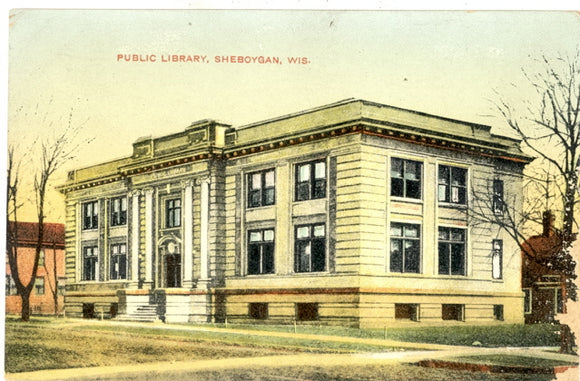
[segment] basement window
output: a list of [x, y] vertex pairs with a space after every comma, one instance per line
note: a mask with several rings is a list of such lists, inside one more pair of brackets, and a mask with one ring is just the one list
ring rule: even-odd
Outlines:
[[249, 303], [249, 317], [252, 319], [260, 320], [264, 320], [268, 318], [268, 303]]
[[493, 308], [494, 315], [494, 319], [498, 321], [503, 321], [504, 319], [504, 306], [502, 305], [494, 305]]
[[443, 304], [442, 307], [442, 319], [445, 320], [450, 320], [463, 321], [464, 319], [464, 305], [462, 304]]
[[420, 319], [418, 314], [419, 308], [417, 304], [395, 304], [395, 319], [402, 320], [406, 320], [417, 321]]
[[313, 321], [319, 319], [318, 303], [296, 303], [296, 321]]
[[88, 319], [96, 318], [95, 317], [95, 304], [93, 303], [83, 303], [82, 308], [82, 310], [83, 318]]

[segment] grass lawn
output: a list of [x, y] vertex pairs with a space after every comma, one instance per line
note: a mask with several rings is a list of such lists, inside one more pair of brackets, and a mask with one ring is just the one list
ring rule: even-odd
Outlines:
[[149, 328], [117, 327], [113, 325], [109, 326], [92, 326], [91, 330], [113, 332], [122, 330], [124, 334], [133, 334], [137, 335], [158, 338], [161, 333], [164, 336], [180, 338], [183, 340], [192, 340], [208, 342], [215, 342], [252, 347], [277, 348], [282, 348], [303, 352], [385, 352], [395, 350], [402, 350], [402, 348], [394, 348], [389, 345], [335, 342], [323, 342], [316, 340], [311, 340], [298, 338], [267, 336], [258, 335], [254, 336], [243, 334], [237, 334], [233, 332], [225, 330], [222, 332], [206, 332], [200, 331], [194, 332], [182, 330], [164, 330]]
[[138, 335], [116, 331], [107, 332], [60, 327], [56, 329], [47, 325], [37, 326], [22, 323], [12, 324], [7, 323], [6, 327], [5, 348], [5, 372], [18, 372], [51, 369], [116, 365], [164, 361], [188, 361], [198, 359], [215, 359], [231, 357], [244, 357], [283, 354], [279, 349], [248, 347], [216, 343], [209, 345], [203, 341], [183, 340], [178, 337], [160, 336], [156, 337], [148, 336], [139, 337]]
[[[297, 332], [301, 333], [331, 335], [368, 338], [386, 339], [406, 342], [429, 343], [451, 345], [471, 346], [475, 341], [479, 341], [485, 347], [498, 347], [557, 346], [561, 345], [559, 335], [554, 333], [560, 329], [558, 325], [545, 324], [523, 325], [516, 325], [464, 326], [460, 325], [443, 327], [417, 327], [389, 328], [385, 330], [336, 327], [297, 326]], [[294, 326], [256, 325], [231, 325], [227, 327], [240, 329], [288, 332], [294, 332]], [[225, 328], [225, 326], [216, 324], [211, 326]]]
[[[174, 325], [165, 329], [156, 329], [155, 325], [139, 327], [130, 327], [113, 324], [99, 324], [93, 321], [44, 318], [35, 318], [25, 324], [15, 319], [6, 319], [5, 353], [5, 371], [11, 373], [48, 369], [124, 365], [173, 361], [177, 366], [146, 374], [124, 374], [122, 380], [164, 380], [168, 379], [213, 380], [407, 380], [551, 380], [549, 376], [515, 374], [511, 375], [482, 374], [457, 370], [425, 368], [412, 365], [393, 362], [383, 364], [355, 365], [340, 363], [298, 367], [289, 365], [278, 368], [246, 368], [215, 370], [180, 370], [176, 364], [198, 360], [271, 356], [274, 364], [280, 356], [304, 353], [322, 353], [330, 355], [340, 353], [383, 352], [401, 349], [388, 346], [302, 339], [295, 337], [280, 337], [234, 334], [232, 330], [224, 327], [223, 332], [208, 332], [187, 330]], [[516, 342], [526, 345], [556, 345], [548, 340], [552, 334], [553, 326], [498, 326], [492, 327], [472, 327], [393, 329], [387, 331], [389, 339], [403, 340], [413, 338], [417, 341], [451, 344], [455, 343], [469, 344], [477, 339], [486, 345], [512, 345]], [[298, 333], [383, 338], [384, 331], [328, 327], [309, 327], [299, 326]], [[272, 330], [293, 332], [294, 327], [280, 326], [229, 326], [233, 328]], [[487, 361], [502, 360], [491, 357]], [[116, 380], [104, 377], [99, 380]], [[456, 337], [444, 338], [445, 334]], [[518, 359], [507, 359], [511, 361], [522, 361]]]
[[227, 332], [219, 333], [178, 330], [161, 330], [153, 328], [136, 328], [114, 325], [96, 325], [88, 321], [72, 321], [68, 324], [62, 320], [32, 320], [26, 323], [8, 319], [6, 323], [5, 346], [5, 372], [18, 372], [48, 369], [101, 366], [166, 361], [189, 361], [199, 359], [216, 359], [232, 357], [250, 357], [302, 353], [388, 352], [397, 349], [386, 345], [366, 345], [339, 342], [323, 343], [316, 340], [241, 335], [237, 335]]

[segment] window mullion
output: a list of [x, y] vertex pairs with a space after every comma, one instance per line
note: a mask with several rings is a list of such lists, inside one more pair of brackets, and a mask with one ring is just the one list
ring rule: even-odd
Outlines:
[[[259, 270], [260, 274], [264, 274], [264, 241], [262, 241], [259, 245]], [[264, 234], [262, 230], [262, 235]]]

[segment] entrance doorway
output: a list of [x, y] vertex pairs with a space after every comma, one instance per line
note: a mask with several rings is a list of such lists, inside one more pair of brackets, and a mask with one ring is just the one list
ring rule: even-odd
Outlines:
[[165, 288], [172, 288], [181, 287], [181, 254], [168, 254], [164, 256], [165, 280]]

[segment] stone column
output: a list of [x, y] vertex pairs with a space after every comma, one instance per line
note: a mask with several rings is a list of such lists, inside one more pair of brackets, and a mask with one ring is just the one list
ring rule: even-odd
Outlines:
[[201, 204], [200, 233], [200, 282], [206, 282], [209, 280], [209, 221], [210, 199], [209, 195], [210, 189], [210, 182], [209, 177], [205, 179], [201, 180], [201, 193], [200, 200]]
[[154, 189], [150, 188], [144, 190], [145, 198], [145, 271], [144, 282], [151, 284], [152, 281], [153, 263], [154, 239], [153, 200]]
[[193, 182], [192, 180], [181, 182], [184, 189], [184, 218], [183, 253], [183, 286], [187, 288], [192, 288], [193, 272]]
[[134, 190], [129, 193], [129, 197], [131, 198], [131, 265], [131, 280], [137, 282], [139, 281], [139, 257], [140, 235], [140, 221], [139, 198], [142, 191]]

